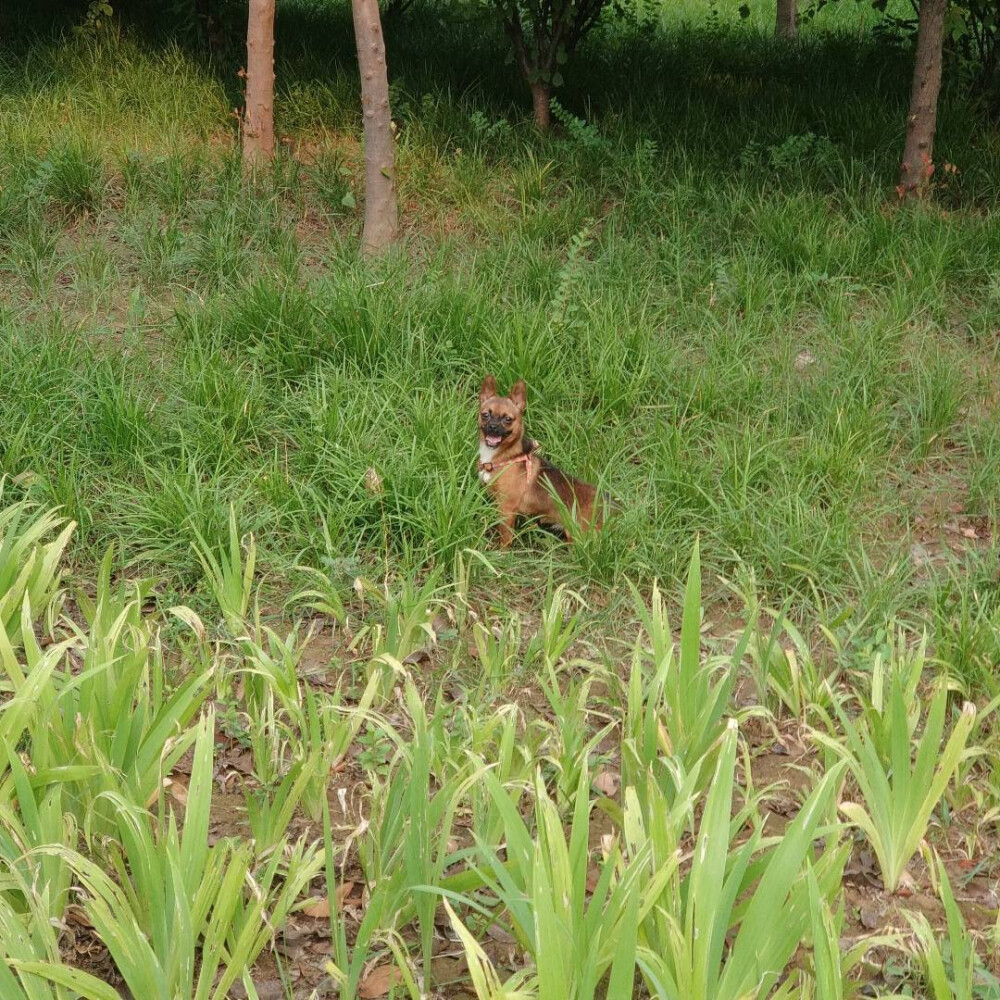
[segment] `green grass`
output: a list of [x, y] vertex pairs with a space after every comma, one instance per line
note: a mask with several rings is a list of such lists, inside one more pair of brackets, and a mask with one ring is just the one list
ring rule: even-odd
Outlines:
[[[239, 19], [225, 7], [229, 46], [210, 59], [185, 36], [166, 43], [150, 24], [96, 39], [23, 34], [0, 60], [0, 129], [1, 419], [0, 468], [21, 492], [78, 520], [77, 559], [90, 562], [113, 540], [129, 562], [151, 560], [182, 589], [199, 576], [192, 535], [225, 544], [231, 503], [277, 587], [293, 561], [351, 558], [401, 571], [426, 568], [488, 543], [491, 512], [473, 477], [475, 387], [486, 371], [529, 382], [529, 425], [553, 460], [607, 488], [623, 506], [602, 537], [571, 551], [534, 532], [498, 561], [513, 584], [533, 585], [553, 574], [575, 585], [676, 577], [696, 534], [709, 578], [747, 568], [772, 596], [854, 608], [869, 627], [897, 614], [941, 622], [941, 585], [907, 563], [914, 519], [933, 486], [967, 518], [995, 518], [1000, 475], [994, 399], [997, 219], [986, 207], [998, 192], [1000, 145], [956, 83], [943, 98], [938, 153], [961, 168], [932, 203], [902, 209], [891, 202], [908, 88], [909, 54], [861, 34], [842, 8], [823, 10], [792, 47], [771, 40], [765, 10], [741, 23], [733, 7], [666, 10], [652, 30], [602, 27], [567, 73], [561, 128], [545, 142], [531, 132], [521, 86], [502, 64], [502, 41], [470, 7], [444, 42], [428, 10], [388, 33], [406, 237], [400, 252], [381, 264], [357, 260], [359, 218], [343, 196], [362, 187], [350, 35], [344, 11], [302, 3], [283, 5], [278, 24], [279, 131], [284, 142], [273, 172], [252, 189], [242, 177], [227, 109], [238, 103]], [[995, 555], [968, 544], [952, 574], [967, 608], [964, 559], [980, 577]], [[369, 466], [383, 478], [382, 494], [364, 487]]]

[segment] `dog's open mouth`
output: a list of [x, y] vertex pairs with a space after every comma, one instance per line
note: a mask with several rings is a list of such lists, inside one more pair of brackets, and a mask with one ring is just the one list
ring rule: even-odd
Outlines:
[[499, 446], [502, 440], [501, 435], [485, 435], [484, 439], [487, 446], [491, 448], [495, 448]]

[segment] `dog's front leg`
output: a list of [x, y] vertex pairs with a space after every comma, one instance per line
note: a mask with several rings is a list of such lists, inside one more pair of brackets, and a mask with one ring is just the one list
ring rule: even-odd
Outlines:
[[499, 531], [500, 547], [506, 549], [511, 545], [514, 535], [514, 529], [516, 518], [516, 511], [511, 511], [501, 510], [501, 520], [499, 526]]

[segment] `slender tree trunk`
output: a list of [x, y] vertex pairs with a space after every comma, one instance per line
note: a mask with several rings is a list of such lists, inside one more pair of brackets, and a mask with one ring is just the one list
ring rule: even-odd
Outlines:
[[211, 17], [210, 4], [210, 0], [194, 0], [194, 12], [196, 17], [201, 23], [207, 38], [208, 28], [208, 23]]
[[499, 6], [504, 20], [504, 26], [513, 48], [515, 61], [532, 94], [533, 113], [536, 126], [543, 133], [549, 132], [551, 124], [551, 101], [552, 85], [538, 78], [537, 55], [534, 62], [530, 59], [517, 4], [500, 2]]
[[945, 17], [949, 0], [920, 0], [918, 33], [906, 138], [898, 191], [903, 198], [919, 195], [925, 191], [934, 171], [933, 158], [933, 146], [936, 128], [937, 107], [942, 73], [942, 51]]
[[551, 85], [540, 80], [530, 83], [535, 123], [539, 130], [544, 133], [549, 131], [551, 124]]
[[194, 0], [194, 12], [200, 26], [204, 41], [210, 52], [215, 52], [223, 48], [225, 39], [212, 9], [212, 0]]
[[275, 0], [249, 0], [249, 13], [247, 39], [246, 98], [243, 122], [243, 156], [246, 166], [253, 168], [273, 157], [274, 143], [273, 99], [274, 95], [274, 34]]
[[789, 39], [797, 36], [797, 0], [776, 0], [776, 16], [775, 33], [777, 37]]
[[352, 7], [360, 74], [366, 173], [363, 249], [366, 254], [386, 249], [394, 240], [397, 232], [397, 206], [393, 140], [385, 49], [377, 0], [352, 0]]

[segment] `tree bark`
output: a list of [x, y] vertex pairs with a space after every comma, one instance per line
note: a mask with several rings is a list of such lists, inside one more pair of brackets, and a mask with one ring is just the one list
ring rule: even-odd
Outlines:
[[274, 139], [273, 101], [274, 95], [274, 36], [275, 0], [250, 0], [247, 39], [246, 97], [243, 121], [243, 160], [248, 167], [254, 168], [273, 157]]
[[[529, 58], [529, 49], [525, 38], [520, 16], [516, 2], [508, 4], [498, 3], [499, 8], [503, 17], [505, 30], [511, 42], [515, 60], [522, 77], [528, 85], [532, 95], [533, 113], [535, 123], [540, 132], [547, 133], [551, 126], [551, 103], [552, 85], [539, 78], [540, 62], [537, 50]], [[549, 47], [554, 54], [555, 44]]]
[[918, 32], [906, 138], [901, 168], [899, 193], [903, 199], [925, 193], [934, 170], [933, 149], [936, 126], [937, 108], [941, 82], [944, 24], [948, 0], [921, 0], [919, 11]]
[[788, 39], [796, 37], [797, 33], [797, 0], [776, 0], [776, 16], [775, 33], [777, 37]]
[[545, 133], [549, 131], [551, 124], [551, 85], [540, 80], [530, 83], [535, 123], [541, 133]]
[[375, 253], [384, 250], [394, 241], [397, 231], [397, 206], [393, 140], [385, 48], [377, 0], [351, 0], [360, 75], [366, 172], [363, 248], [364, 253]]

